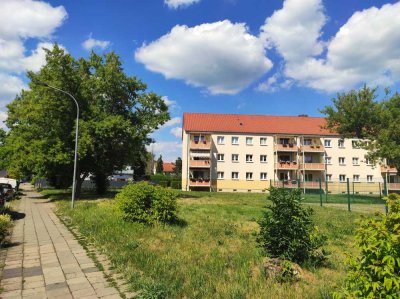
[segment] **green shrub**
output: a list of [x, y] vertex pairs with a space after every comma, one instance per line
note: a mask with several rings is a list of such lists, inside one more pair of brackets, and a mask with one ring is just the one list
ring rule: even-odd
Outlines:
[[122, 212], [123, 218], [128, 221], [147, 223], [161, 222], [166, 223], [175, 221], [177, 218], [177, 205], [176, 200], [177, 196], [173, 191], [157, 186], [153, 186], [145, 182], [134, 184], [130, 184], [124, 187], [121, 192], [116, 195], [116, 202], [119, 208]]
[[314, 225], [312, 219], [313, 210], [310, 208], [303, 208], [301, 205], [301, 192], [298, 188], [293, 190], [280, 188], [270, 188], [270, 194], [269, 198], [272, 202], [272, 205], [267, 207], [270, 211], [265, 211], [263, 217], [259, 222], [260, 230], [257, 240], [260, 245], [270, 257], [276, 257], [298, 263], [309, 262], [315, 264], [321, 263], [326, 257], [326, 253], [320, 248], [326, 240], [325, 236], [319, 235], [317, 229]]
[[0, 215], [0, 244], [3, 244], [5, 240], [5, 239], [9, 234], [10, 229], [12, 226], [12, 221], [10, 215], [4, 214], [5, 215]]
[[181, 189], [181, 181], [171, 181], [171, 188], [174, 189]]
[[359, 220], [359, 226], [356, 232], [357, 246], [361, 253], [356, 257], [349, 257], [349, 270], [345, 284], [342, 290], [334, 294], [334, 298], [400, 298], [400, 195], [390, 194], [386, 200], [388, 205], [389, 211], [388, 215], [379, 214], [374, 218], [368, 218], [364, 217]]

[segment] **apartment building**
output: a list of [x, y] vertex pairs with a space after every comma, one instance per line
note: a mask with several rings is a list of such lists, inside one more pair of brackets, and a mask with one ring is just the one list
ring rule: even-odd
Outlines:
[[[326, 192], [339, 193], [346, 191], [347, 179], [355, 183], [360, 192], [377, 193], [382, 192], [384, 177], [389, 189], [395, 191], [400, 190], [400, 182], [397, 170], [389, 165], [373, 165], [365, 157], [366, 151], [360, 147], [360, 139], [341, 139], [338, 135], [323, 128], [326, 122], [324, 118], [301, 116], [272, 116], [194, 113], [183, 113], [182, 152], [182, 189], [231, 192], [265, 192], [271, 185], [292, 188], [316, 189], [322, 187]], [[368, 188], [361, 187], [361, 183], [366, 184]]]

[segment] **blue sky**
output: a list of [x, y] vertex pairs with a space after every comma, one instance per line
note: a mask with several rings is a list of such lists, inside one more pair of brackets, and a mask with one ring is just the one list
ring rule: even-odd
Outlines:
[[157, 142], [151, 147], [157, 155], [162, 153], [165, 161], [173, 161], [181, 152], [180, 132], [182, 112], [200, 112], [284, 115], [307, 114], [313, 116], [320, 116], [319, 110], [329, 103], [336, 93], [359, 87], [365, 83], [373, 86], [390, 87], [394, 91], [399, 90], [400, 72], [400, 3], [395, 1], [293, 0], [278, 1], [248, 0], [103, 0], [67, 1], [0, 0], [0, 120], [6, 119], [6, 106], [26, 84], [24, 73], [28, 70], [39, 70], [44, 58], [41, 47], [50, 47], [56, 41], [75, 57], [87, 57], [92, 49], [99, 53], [113, 50], [121, 56], [125, 71], [130, 75], [135, 75], [146, 83], [149, 89], [164, 97], [170, 106], [172, 120], [152, 135]]

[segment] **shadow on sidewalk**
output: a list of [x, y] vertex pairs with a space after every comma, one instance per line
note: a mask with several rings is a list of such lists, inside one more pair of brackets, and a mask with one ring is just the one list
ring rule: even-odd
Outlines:
[[24, 219], [26, 215], [25, 213], [21, 213], [16, 211], [8, 211], [7, 214], [9, 214], [12, 219], [12, 220], [16, 221], [14, 220], [19, 220]]

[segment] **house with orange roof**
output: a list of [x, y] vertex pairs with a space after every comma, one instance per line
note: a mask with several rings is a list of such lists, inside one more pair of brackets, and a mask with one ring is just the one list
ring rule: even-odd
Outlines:
[[359, 147], [359, 139], [343, 139], [339, 135], [324, 128], [326, 121], [322, 117], [293, 116], [244, 115], [233, 114], [183, 113], [182, 154], [182, 190], [199, 190], [231, 192], [264, 192], [271, 186], [284, 186], [290, 188], [319, 189], [321, 185], [325, 192], [338, 193], [345, 192], [347, 179], [354, 182], [361, 192], [380, 193], [385, 178], [388, 183], [388, 188], [393, 191], [400, 190], [400, 180], [396, 170], [382, 160], [382, 166], [372, 164], [366, 157], [367, 151]]

